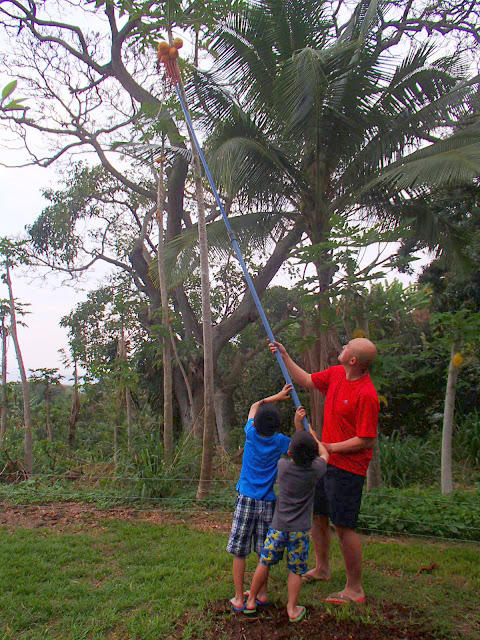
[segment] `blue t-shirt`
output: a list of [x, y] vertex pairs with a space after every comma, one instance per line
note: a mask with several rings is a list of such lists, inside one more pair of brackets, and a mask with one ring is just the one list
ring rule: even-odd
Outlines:
[[269, 437], [261, 437], [257, 432], [252, 419], [247, 422], [245, 427], [246, 439], [244, 448], [242, 469], [236, 488], [238, 492], [250, 498], [269, 501], [277, 499], [273, 490], [277, 474], [277, 465], [281, 455], [287, 453], [290, 442], [290, 438], [280, 433], [276, 433]]

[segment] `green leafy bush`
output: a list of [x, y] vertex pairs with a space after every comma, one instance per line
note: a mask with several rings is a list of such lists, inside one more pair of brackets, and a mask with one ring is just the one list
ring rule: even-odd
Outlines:
[[461, 463], [467, 461], [471, 462], [476, 467], [480, 467], [480, 413], [476, 410], [473, 412], [463, 416], [457, 422], [453, 438], [453, 452], [456, 461]]
[[434, 430], [427, 439], [414, 436], [401, 436], [397, 431], [389, 436], [380, 436], [379, 444], [382, 474], [382, 482], [385, 486], [404, 488], [408, 486], [419, 484], [431, 484], [433, 479], [439, 475], [440, 434]]
[[170, 466], [165, 463], [164, 458], [162, 434], [158, 429], [147, 434], [143, 443], [138, 448], [133, 457], [133, 463], [125, 468], [124, 475], [134, 474], [137, 478], [134, 489], [137, 497], [142, 501], [153, 500], [161, 501], [174, 496], [181, 496], [190, 501], [195, 492], [200, 471], [201, 449], [201, 443], [188, 435], [177, 443], [174, 459]]
[[456, 491], [450, 495], [442, 496], [436, 489], [413, 487], [405, 490], [395, 489], [379, 489], [364, 493], [359, 523], [360, 530], [367, 533], [402, 534], [480, 541], [480, 503], [478, 489], [470, 491]]

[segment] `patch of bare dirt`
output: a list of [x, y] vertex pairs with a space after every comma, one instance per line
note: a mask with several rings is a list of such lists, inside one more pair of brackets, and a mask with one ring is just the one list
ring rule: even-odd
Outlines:
[[39, 528], [54, 529], [58, 532], [80, 532], [86, 529], [91, 531], [97, 527], [101, 527], [106, 519], [120, 519], [130, 521], [141, 521], [156, 524], [185, 524], [203, 531], [214, 531], [224, 533], [230, 532], [231, 515], [205, 511], [192, 512], [189, 516], [167, 513], [156, 510], [140, 510], [126, 507], [107, 509], [99, 509], [92, 505], [80, 503], [57, 503], [50, 505], [10, 505], [0, 502], [0, 526], [4, 526], [10, 529], [21, 528], [35, 529]]
[[[285, 608], [273, 605], [260, 612], [253, 618], [242, 613], [232, 614], [227, 602], [211, 603], [209, 610], [204, 612], [206, 630], [202, 631], [201, 636], [188, 636], [193, 640], [217, 640], [225, 638], [232, 640], [405, 640], [434, 640], [437, 636], [419, 623], [414, 622], [415, 612], [410, 609], [389, 603], [378, 604], [370, 602], [363, 616], [357, 607], [349, 620], [347, 616], [338, 617], [327, 611], [308, 607], [306, 616], [300, 623], [289, 623]], [[183, 637], [183, 629], [190, 619], [188, 614], [177, 626], [174, 635], [169, 636], [169, 640]]]

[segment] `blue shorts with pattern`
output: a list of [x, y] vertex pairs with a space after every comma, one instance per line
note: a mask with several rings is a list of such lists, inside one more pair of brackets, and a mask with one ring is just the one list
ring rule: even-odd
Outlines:
[[283, 557], [285, 547], [287, 550], [287, 567], [289, 571], [298, 575], [306, 574], [308, 566], [309, 542], [309, 531], [303, 531], [285, 532], [270, 528], [267, 535], [263, 549], [260, 556], [260, 563], [267, 566], [272, 566], [278, 563]]
[[230, 535], [226, 550], [238, 557], [244, 557], [248, 556], [251, 550], [252, 542], [255, 553], [260, 554], [263, 548], [265, 539], [273, 517], [276, 501], [267, 501], [250, 498], [240, 493], [236, 500], [233, 521]]

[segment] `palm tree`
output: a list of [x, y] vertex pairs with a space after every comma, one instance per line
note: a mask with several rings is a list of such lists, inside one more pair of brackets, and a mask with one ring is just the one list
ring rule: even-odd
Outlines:
[[[212, 74], [196, 74], [195, 91], [206, 115], [221, 113], [225, 121], [217, 125], [209, 142], [216, 177], [230, 197], [236, 196], [259, 209], [267, 203], [292, 220], [302, 219], [306, 237], [311, 245], [319, 300], [320, 341], [315, 366], [322, 369], [330, 364], [336, 348], [334, 336], [322, 322], [321, 310], [329, 304], [327, 296], [335, 274], [331, 249], [326, 245], [335, 219], [378, 219], [387, 227], [397, 225], [401, 219], [413, 218], [417, 234], [430, 232], [430, 244], [438, 244], [442, 228], [432, 220], [427, 204], [428, 193], [442, 185], [468, 182], [480, 174], [480, 130], [476, 122], [451, 135], [453, 123], [479, 109], [478, 77], [469, 80], [457, 56], [437, 57], [429, 42], [415, 46], [398, 59], [389, 51], [393, 41], [381, 31], [381, 19], [390, 6], [371, 0], [361, 0], [348, 20], [340, 28], [329, 11], [329, 4], [310, 0], [259, 0], [227, 18], [219, 27], [212, 42], [217, 58]], [[227, 75], [234, 92], [228, 95], [219, 84]], [[218, 85], [211, 88], [213, 78], [219, 79]]]

